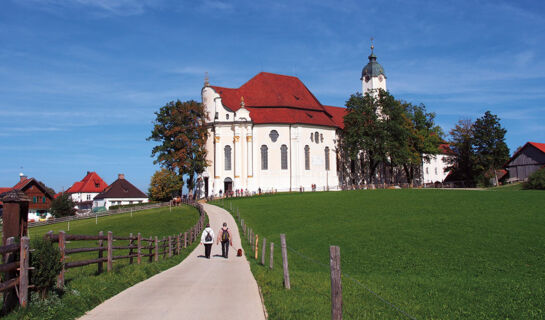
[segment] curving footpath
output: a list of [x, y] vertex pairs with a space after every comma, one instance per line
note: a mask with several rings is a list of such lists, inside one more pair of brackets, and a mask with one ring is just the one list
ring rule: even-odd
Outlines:
[[104, 302], [86, 314], [80, 319], [220, 319], [265, 319], [264, 311], [256, 281], [251, 273], [249, 264], [244, 255], [240, 257], [236, 256], [235, 248], [241, 248], [241, 242], [237, 226], [232, 216], [222, 208], [207, 204], [203, 204], [204, 208], [208, 215], [210, 224], [216, 235], [224, 221], [232, 231], [233, 245], [229, 251], [229, 259], [221, 258], [221, 245], [213, 245], [211, 260], [204, 258], [204, 246], [200, 245], [178, 265], [156, 275], [129, 288]]

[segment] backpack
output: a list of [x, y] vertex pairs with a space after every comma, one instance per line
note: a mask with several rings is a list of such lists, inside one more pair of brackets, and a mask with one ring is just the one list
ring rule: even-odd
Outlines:
[[207, 231], [207, 234], [205, 238], [205, 241], [208, 242], [212, 241], [212, 235], [211, 237], [210, 232]]
[[228, 241], [229, 241], [229, 234], [228, 229], [223, 229], [222, 233], [222, 237], [221, 238], [223, 242]]

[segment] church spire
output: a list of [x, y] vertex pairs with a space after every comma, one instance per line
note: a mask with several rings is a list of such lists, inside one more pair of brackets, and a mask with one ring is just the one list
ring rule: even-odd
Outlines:
[[208, 87], [210, 85], [209, 80], [208, 72], [205, 72], [204, 85], [206, 87]]

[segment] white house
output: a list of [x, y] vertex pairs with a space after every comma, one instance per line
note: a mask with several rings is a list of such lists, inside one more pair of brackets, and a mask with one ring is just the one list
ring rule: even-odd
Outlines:
[[86, 176], [80, 181], [74, 183], [66, 192], [70, 194], [72, 199], [76, 204], [76, 209], [83, 210], [89, 210], [92, 208], [93, 200], [98, 194], [105, 190], [108, 186], [100, 176], [95, 172], [87, 171]]
[[124, 174], [119, 174], [117, 180], [115, 181], [102, 192], [93, 199], [93, 209], [103, 207], [107, 210], [114, 205], [125, 205], [143, 203], [149, 202], [148, 196], [137, 188], [127, 180], [125, 179]]
[[448, 165], [448, 160], [451, 156], [449, 147], [446, 143], [439, 146], [440, 153], [435, 155], [429, 155], [429, 160], [424, 160], [422, 167], [422, 179], [424, 184], [442, 183], [445, 179], [448, 176], [449, 172], [445, 172], [445, 169]]

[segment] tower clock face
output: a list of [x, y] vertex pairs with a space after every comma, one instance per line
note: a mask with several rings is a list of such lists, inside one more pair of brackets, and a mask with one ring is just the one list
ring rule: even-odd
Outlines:
[[370, 78], [368, 75], [366, 76], [365, 77], [365, 82], [369, 82]]
[[379, 77], [379, 81], [381, 82], [385, 79], [384, 78], [381, 74]]

